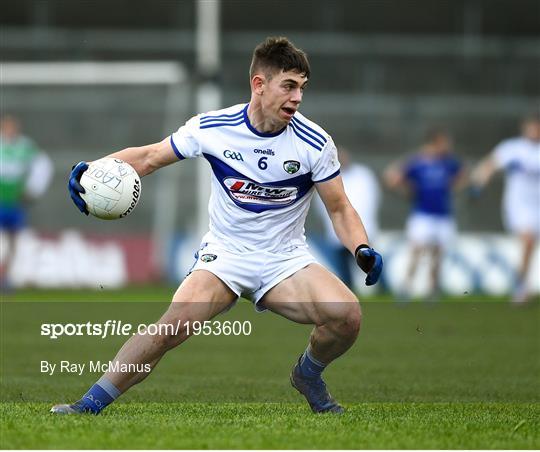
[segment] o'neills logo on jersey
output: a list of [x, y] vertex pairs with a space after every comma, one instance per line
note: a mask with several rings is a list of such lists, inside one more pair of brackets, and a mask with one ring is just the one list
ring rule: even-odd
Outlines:
[[247, 179], [229, 177], [223, 181], [233, 199], [242, 203], [273, 205], [285, 205], [290, 204], [295, 201], [298, 192], [298, 188], [293, 186], [286, 186], [280, 187], [265, 185], [261, 185]]

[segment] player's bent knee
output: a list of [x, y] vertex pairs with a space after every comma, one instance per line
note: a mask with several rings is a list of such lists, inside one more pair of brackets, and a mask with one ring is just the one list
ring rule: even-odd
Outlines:
[[362, 317], [360, 309], [358, 305], [354, 306], [356, 307], [350, 310], [348, 315], [344, 322], [344, 334], [349, 337], [354, 337], [355, 339], [360, 330]]
[[342, 311], [342, 315], [328, 323], [327, 326], [332, 330], [335, 335], [344, 339], [355, 339], [358, 335], [361, 324], [361, 311], [359, 305], [351, 302], [350, 307]]

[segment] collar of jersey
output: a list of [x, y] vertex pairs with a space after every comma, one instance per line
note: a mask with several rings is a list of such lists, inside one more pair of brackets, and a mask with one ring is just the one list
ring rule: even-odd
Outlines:
[[268, 133], [260, 132], [251, 125], [247, 112], [249, 106], [249, 102], [244, 108], [243, 112], [244, 118], [245, 123], [249, 130], [256, 135], [262, 137], [274, 137], [280, 135], [287, 127], [287, 126], [276, 132], [272, 133]]

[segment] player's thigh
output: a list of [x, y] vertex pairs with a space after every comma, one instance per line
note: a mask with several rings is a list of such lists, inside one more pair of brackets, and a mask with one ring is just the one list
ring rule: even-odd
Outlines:
[[262, 299], [261, 304], [268, 309], [298, 323], [321, 325], [333, 320], [354, 319], [360, 320], [360, 308], [357, 297], [351, 291], [340, 279], [319, 264], [314, 263], [305, 267], [284, 280], [268, 291]]
[[429, 217], [425, 215], [417, 213], [412, 213], [408, 218], [406, 224], [406, 235], [409, 242], [417, 247], [423, 247], [429, 244], [432, 239], [431, 239], [433, 228]]
[[518, 233], [518, 238], [521, 243], [525, 253], [531, 253], [534, 248], [538, 239], [537, 235], [533, 232], [530, 230], [526, 230]]
[[532, 208], [529, 206], [524, 206], [522, 202], [517, 202], [513, 205], [506, 205], [504, 212], [504, 218], [503, 218], [506, 229], [515, 234], [521, 238], [528, 238], [527, 236], [531, 235], [536, 237], [540, 236], [540, 222], [537, 209]]
[[222, 281], [216, 276], [210, 272], [205, 270], [196, 270], [186, 277], [177, 290], [167, 311], [160, 321], [201, 321], [208, 320], [230, 307], [237, 300], [237, 295]]
[[443, 251], [451, 246], [454, 242], [456, 238], [457, 233], [457, 229], [456, 224], [454, 219], [450, 217], [446, 218], [442, 218], [436, 221], [433, 232], [434, 240], [433, 246], [434, 244], [439, 250]]

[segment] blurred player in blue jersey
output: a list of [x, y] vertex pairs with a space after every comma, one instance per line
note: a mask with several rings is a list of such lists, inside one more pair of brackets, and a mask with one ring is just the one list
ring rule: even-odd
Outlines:
[[53, 166], [48, 156], [36, 146], [32, 140], [22, 134], [20, 123], [14, 116], [4, 114], [0, 120], [1, 161], [0, 166], [0, 229], [7, 240], [7, 246], [2, 247], [4, 252], [0, 279], [0, 285], [3, 290], [10, 288], [9, 278], [9, 271], [16, 251], [17, 235], [27, 224], [27, 209], [30, 202], [42, 195], [46, 190], [52, 178]]
[[[357, 298], [338, 278], [316, 262], [308, 250], [304, 235], [304, 222], [314, 190], [318, 191], [331, 217], [338, 237], [355, 257], [358, 264], [367, 274], [366, 285], [376, 284], [382, 270], [382, 257], [370, 247], [360, 218], [346, 197], [340, 175], [336, 149], [330, 136], [320, 127], [298, 112], [310, 74], [307, 56], [285, 38], [269, 38], [255, 48], [250, 71], [251, 101], [247, 103], [195, 116], [170, 136], [155, 144], [125, 149], [111, 155], [130, 163], [142, 177], [162, 167], [189, 158], [206, 158], [213, 171], [209, 231], [203, 238], [193, 268], [176, 292], [169, 308], [157, 323], [176, 325], [178, 321], [206, 321], [231, 307], [241, 295], [251, 299], [258, 310], [269, 310], [296, 322], [315, 324], [308, 345], [291, 372], [291, 384], [306, 398], [314, 412], [342, 412], [343, 408], [331, 397], [321, 376], [326, 366], [352, 346], [359, 332], [361, 315]], [[109, 371], [78, 401], [70, 405], [56, 405], [51, 411], [58, 413], [98, 413], [120, 395], [149, 375], [147, 371], [128, 370], [124, 372]], [[112, 362], [122, 365], [147, 365], [152, 369], [165, 353], [187, 339], [189, 333], [183, 326], [177, 334], [155, 336], [135, 335], [126, 342]], [[75, 203], [82, 212], [88, 213], [80, 194], [84, 190], [77, 181], [89, 165], [81, 161], [72, 172], [68, 188]]]
[[394, 163], [387, 168], [384, 174], [385, 183], [391, 189], [403, 192], [412, 197], [412, 210], [406, 223], [406, 233], [412, 248], [407, 272], [401, 295], [405, 299], [409, 298], [420, 257], [426, 252], [431, 256], [429, 291], [428, 297], [436, 298], [439, 291], [439, 274], [442, 257], [445, 247], [451, 243], [456, 233], [456, 227], [452, 207], [452, 193], [455, 188], [463, 188], [466, 182], [465, 172], [460, 162], [451, 152], [452, 142], [447, 132], [440, 129], [434, 129], [428, 132], [424, 143], [419, 152], [404, 162]]
[[521, 136], [508, 139], [499, 143], [491, 153], [479, 163], [472, 173], [472, 180], [474, 191], [478, 193], [490, 180], [495, 173], [501, 170], [505, 172], [506, 178], [502, 204], [503, 218], [504, 224], [508, 231], [518, 236], [522, 245], [522, 256], [512, 300], [515, 304], [528, 301], [530, 297], [529, 289], [526, 282], [535, 245], [540, 235], [540, 115], [536, 114], [525, 118], [521, 125]]

